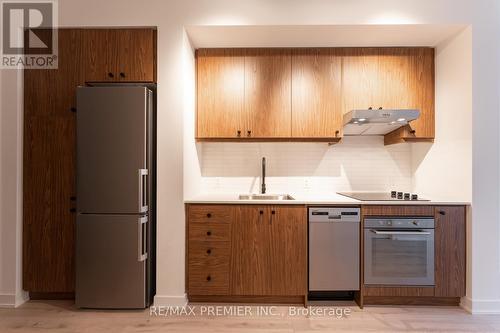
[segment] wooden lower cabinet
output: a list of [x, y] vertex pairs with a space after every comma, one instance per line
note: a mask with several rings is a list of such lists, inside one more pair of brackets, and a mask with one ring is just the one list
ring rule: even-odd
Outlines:
[[400, 217], [410, 217], [414, 216], [425, 217], [434, 217], [435, 221], [434, 240], [434, 266], [435, 286], [406, 286], [384, 285], [363, 285], [362, 289], [363, 299], [363, 304], [382, 304], [435, 305], [459, 305], [461, 297], [465, 296], [466, 292], [465, 280], [466, 276], [466, 206], [422, 206], [418, 205], [410, 206], [388, 206], [362, 206], [363, 217], [389, 216]]
[[[303, 302], [307, 291], [307, 224], [306, 207], [299, 205], [189, 205], [187, 209], [188, 229], [187, 252], [188, 262], [187, 273], [188, 295], [191, 300], [195, 300], [202, 296], [204, 301], [224, 301], [259, 300], [263, 302]], [[215, 211], [221, 216], [231, 216], [224, 221], [210, 222], [206, 221], [200, 222], [199, 216], [212, 216], [206, 220], [215, 218]]]

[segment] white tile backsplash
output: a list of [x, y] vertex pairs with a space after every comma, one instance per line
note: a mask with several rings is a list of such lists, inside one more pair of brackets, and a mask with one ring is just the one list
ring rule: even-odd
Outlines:
[[260, 188], [261, 158], [266, 156], [267, 164], [266, 180], [268, 193], [322, 193], [340, 191], [389, 191], [393, 189], [409, 191], [412, 183], [411, 166], [411, 150], [409, 144], [403, 144], [384, 146], [382, 136], [372, 137], [345, 137], [340, 144], [329, 146], [325, 143], [201, 143], [203, 149], [198, 149], [202, 177], [201, 193], [237, 193], [258, 192]]

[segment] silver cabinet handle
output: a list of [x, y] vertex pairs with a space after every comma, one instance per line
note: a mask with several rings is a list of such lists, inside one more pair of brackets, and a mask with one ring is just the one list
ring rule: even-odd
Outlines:
[[147, 189], [146, 184], [147, 184], [144, 180], [145, 178], [148, 174], [148, 169], [140, 169], [138, 170], [139, 182], [139, 212], [146, 212], [148, 211], [147, 198]]
[[138, 261], [140, 262], [146, 260], [148, 256], [146, 247], [147, 241], [147, 231], [146, 233], [147, 227], [148, 218], [149, 217], [145, 216], [144, 217], [140, 217], [138, 220]]
[[429, 232], [421, 231], [383, 231], [375, 230], [371, 229], [371, 232], [376, 234], [379, 235], [430, 235], [430, 233]]

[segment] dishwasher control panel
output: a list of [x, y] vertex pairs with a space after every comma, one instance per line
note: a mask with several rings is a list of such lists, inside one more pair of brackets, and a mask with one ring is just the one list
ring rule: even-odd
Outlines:
[[309, 222], [360, 222], [360, 208], [354, 207], [309, 207]]

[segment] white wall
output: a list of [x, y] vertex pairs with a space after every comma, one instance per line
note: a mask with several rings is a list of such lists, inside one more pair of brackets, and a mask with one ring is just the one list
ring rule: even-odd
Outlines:
[[1, 94], [0, 105], [0, 155], [1, 159], [0, 170], [0, 306], [12, 306], [22, 304], [26, 298], [21, 285], [22, 263], [22, 200], [22, 149], [22, 128], [23, 124], [22, 109], [22, 98], [19, 92], [22, 86], [22, 72], [15, 70], [0, 70], [0, 90]]
[[345, 137], [341, 143], [331, 146], [325, 143], [203, 143], [203, 151], [200, 155], [202, 176], [199, 192], [204, 193], [257, 193], [260, 189], [261, 158], [266, 157], [267, 170], [266, 179], [268, 193], [295, 193], [306, 194], [333, 193], [337, 191], [389, 191], [393, 190], [410, 191], [412, 182], [411, 167], [411, 147], [405, 144], [384, 146], [382, 136], [375, 137]]
[[472, 29], [469, 27], [456, 36], [442, 43], [436, 47], [435, 62], [435, 118], [436, 130], [434, 144], [426, 143], [418, 143], [412, 144], [412, 159], [414, 178], [414, 191], [435, 199], [445, 198], [450, 200], [465, 201], [471, 202], [472, 198], [472, 43]]
[[[428, 0], [403, 1], [397, 0], [366, 1], [338, 0], [327, 1], [321, 0], [243, 0], [239, 1], [221, 0], [192, 0], [176, 1], [152, 0], [147, 2], [136, 0], [91, 0], [85, 1], [59, 0], [60, 24], [64, 26], [103, 26], [158, 25], [158, 106], [159, 110], [158, 127], [158, 164], [159, 168], [158, 183], [158, 288], [157, 303], [177, 303], [183, 301], [184, 289], [184, 235], [183, 173], [191, 170], [182, 168], [190, 161], [184, 161], [183, 148], [184, 86], [182, 82], [184, 41], [183, 26], [209, 24], [297, 25], [317, 24], [418, 23], [427, 24], [452, 23], [472, 25], [473, 124], [472, 141], [473, 152], [472, 219], [473, 278], [470, 295], [472, 309], [476, 312], [500, 311], [500, 255], [499, 190], [500, 186], [499, 169], [499, 123], [500, 59], [499, 44], [495, 42], [500, 38], [500, 3], [492, 0], [444, 0], [440, 1]], [[18, 166], [13, 166], [2, 156], [2, 172], [14, 172]], [[21, 151], [20, 143], [16, 142], [8, 149]], [[16, 138], [20, 133], [10, 133], [8, 139]], [[20, 252], [10, 254], [19, 259]], [[10, 222], [2, 219], [2, 226]], [[1, 267], [6, 270], [13, 267]]]

